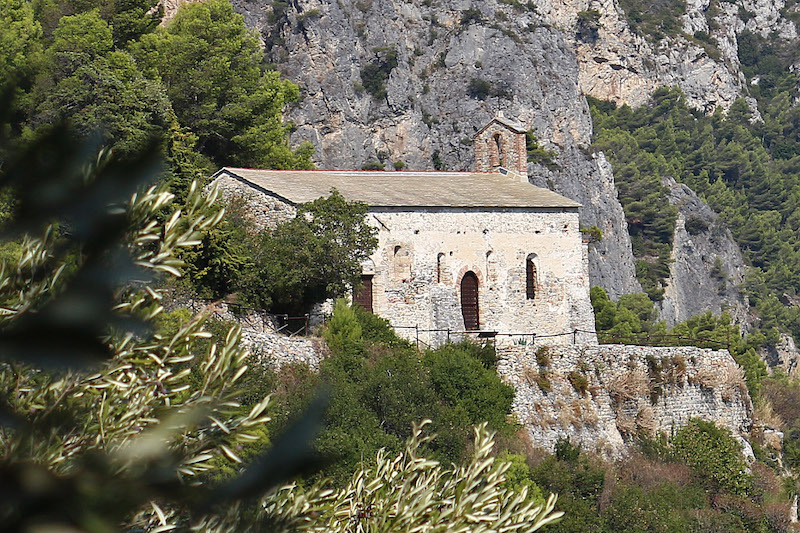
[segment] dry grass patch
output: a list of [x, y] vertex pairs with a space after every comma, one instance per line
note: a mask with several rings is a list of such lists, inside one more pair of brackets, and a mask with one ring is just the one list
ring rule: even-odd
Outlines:
[[629, 438], [635, 436], [637, 433], [637, 423], [635, 418], [629, 415], [625, 414], [618, 414], [616, 421], [616, 426], [620, 434], [625, 438]]
[[575, 416], [585, 427], [596, 427], [599, 421], [599, 417], [596, 409], [592, 401], [587, 398], [575, 400], [572, 403], [572, 409]]
[[640, 369], [629, 371], [617, 374], [610, 379], [608, 383], [608, 390], [610, 395], [618, 404], [631, 400], [637, 400], [647, 396], [649, 392], [649, 382], [647, 374]]
[[691, 378], [691, 382], [703, 388], [714, 389], [718, 389], [724, 401], [731, 401], [736, 399], [747, 393], [747, 387], [743, 371], [738, 365], [730, 364], [724, 365], [713, 365], [701, 366]]
[[645, 490], [649, 490], [665, 483], [670, 483], [680, 486], [688, 486], [692, 480], [692, 475], [689, 467], [681, 463], [664, 462], [648, 459], [639, 453], [635, 453], [619, 464], [619, 477], [620, 481], [638, 486]]
[[713, 366], [702, 366], [697, 369], [695, 373], [690, 376], [690, 383], [697, 385], [703, 388], [714, 388], [719, 384], [720, 378], [720, 374], [717, 368]]
[[744, 372], [738, 365], [727, 365], [721, 369], [722, 382], [721, 391], [722, 399], [729, 402], [747, 395], [748, 391], [746, 382]]
[[763, 398], [754, 405], [753, 419], [754, 417], [754, 425], [758, 424], [764, 427], [779, 429], [784, 426], [784, 422], [778, 414], [776, 413], [770, 400], [766, 398]]
[[652, 438], [655, 437], [657, 430], [657, 422], [655, 418], [654, 411], [651, 406], [646, 406], [637, 413], [636, 420], [636, 424], [639, 436], [644, 436], [648, 438]]

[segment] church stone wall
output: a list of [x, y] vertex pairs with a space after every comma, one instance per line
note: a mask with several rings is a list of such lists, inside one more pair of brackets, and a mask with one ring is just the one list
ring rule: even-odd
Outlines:
[[[449, 340], [459, 340], [465, 329], [461, 312], [460, 283], [465, 273], [472, 271], [478, 276], [480, 330], [498, 332], [497, 344], [532, 340], [535, 336], [555, 343], [596, 342], [594, 319], [589, 297], [589, 278], [576, 209], [503, 209], [417, 208], [391, 209], [371, 209], [370, 221], [380, 229], [378, 248], [372, 257], [375, 267], [373, 282], [373, 306], [376, 313], [390, 321], [401, 335], [435, 346], [448, 340], [448, 331], [432, 332], [426, 330], [450, 330]], [[526, 258], [533, 253], [537, 270], [536, 297], [531, 300], [526, 297]]]
[[216, 186], [227, 202], [242, 200], [242, 208], [254, 223], [257, 230], [262, 231], [266, 229], [272, 229], [281, 223], [296, 217], [296, 208], [283, 199], [254, 188], [251, 184], [243, 182], [226, 173], [221, 173], [208, 187]]
[[[577, 209], [555, 209], [371, 208], [368, 222], [379, 229], [379, 245], [371, 259], [374, 264], [373, 307], [377, 314], [389, 320], [401, 335], [434, 346], [475, 334], [466, 334], [461, 309], [460, 282], [466, 272], [471, 271], [478, 277], [480, 330], [500, 333], [496, 340], [499, 344], [546, 338], [556, 343], [595, 342], [594, 319], [589, 297], [589, 279], [585, 245], [581, 241]], [[244, 208], [261, 231], [296, 216], [294, 205], [223, 173], [213, 182], [227, 199], [242, 198]], [[537, 272], [536, 297], [530, 301], [526, 296], [525, 263], [529, 254], [534, 254]]]

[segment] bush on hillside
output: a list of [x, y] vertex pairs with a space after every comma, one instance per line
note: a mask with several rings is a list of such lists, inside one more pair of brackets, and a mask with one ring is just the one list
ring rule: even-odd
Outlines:
[[670, 441], [674, 457], [688, 464], [695, 476], [715, 492], [724, 492], [736, 495], [745, 495], [752, 487], [752, 478], [742, 457], [740, 444], [725, 430], [718, 428], [711, 422], [694, 419], [680, 429]]

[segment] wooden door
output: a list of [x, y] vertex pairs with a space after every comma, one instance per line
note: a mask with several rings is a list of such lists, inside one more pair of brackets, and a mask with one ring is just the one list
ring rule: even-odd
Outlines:
[[354, 296], [354, 302], [361, 307], [369, 312], [373, 312], [373, 275], [361, 275], [361, 287], [356, 292]]
[[461, 306], [464, 323], [466, 330], [476, 330], [480, 329], [479, 322], [478, 287], [478, 278], [474, 272], [470, 271], [463, 276], [461, 283]]

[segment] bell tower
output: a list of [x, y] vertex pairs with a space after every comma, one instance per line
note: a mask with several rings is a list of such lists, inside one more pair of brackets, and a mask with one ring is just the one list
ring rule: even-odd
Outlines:
[[500, 172], [504, 174], [512, 174], [521, 181], [527, 183], [527, 168], [526, 131], [520, 123], [507, 119], [500, 111], [493, 119], [476, 133], [473, 139], [477, 172]]

